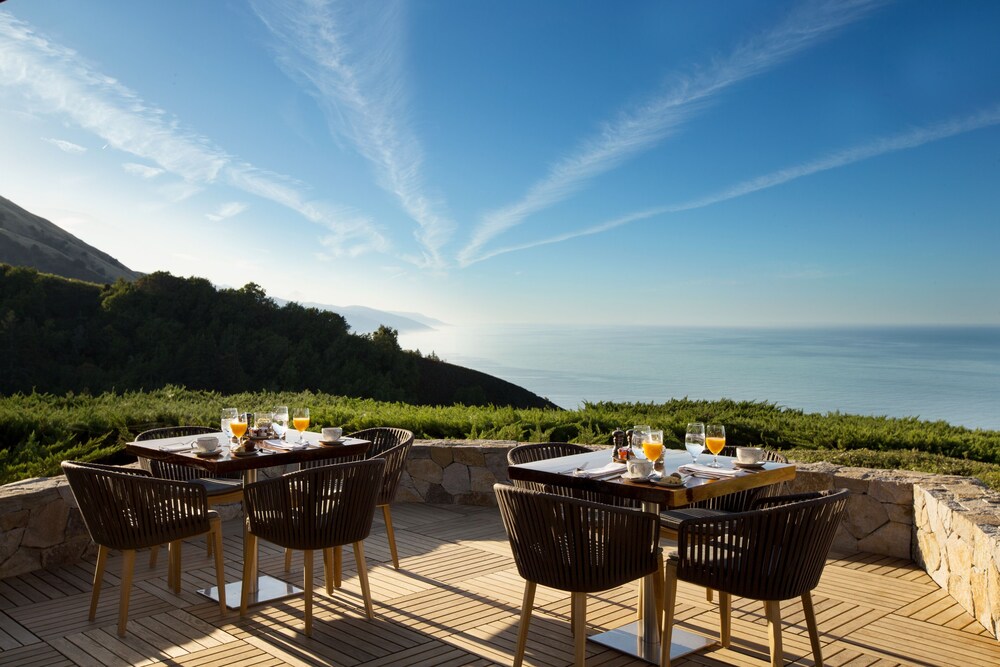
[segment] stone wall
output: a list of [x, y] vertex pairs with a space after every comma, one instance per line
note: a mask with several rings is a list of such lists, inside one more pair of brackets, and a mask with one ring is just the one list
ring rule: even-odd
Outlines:
[[[788, 493], [844, 488], [852, 492], [834, 547], [841, 554], [865, 552], [915, 560], [995, 637], [1000, 629], [1000, 497], [975, 479], [908, 472], [864, 469], [821, 463], [797, 465], [796, 479], [786, 484]], [[74, 562], [95, 552], [64, 477], [25, 481], [0, 487], [0, 578]], [[506, 455], [514, 441], [419, 441], [412, 447], [396, 501], [453, 504], [495, 505], [493, 484], [508, 481]], [[219, 508], [225, 519], [240, 516], [239, 503]]]

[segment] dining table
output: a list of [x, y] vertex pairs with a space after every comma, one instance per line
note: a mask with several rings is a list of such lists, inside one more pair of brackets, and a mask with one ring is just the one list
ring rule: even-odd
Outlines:
[[[189, 436], [127, 442], [125, 450], [128, 454], [206, 470], [205, 478], [230, 473], [241, 473], [244, 485], [255, 482], [260, 469], [299, 464], [314, 461], [329, 461], [362, 455], [369, 449], [372, 443], [367, 440], [345, 437], [332, 444], [322, 444], [320, 434], [307, 431], [302, 433], [303, 443], [299, 444], [292, 441], [298, 434], [290, 430], [287, 436], [290, 440], [273, 439], [256, 441], [252, 453], [244, 455], [234, 449], [227, 436], [220, 431], [214, 434], [209, 433], [197, 437], [216, 436], [220, 444], [215, 453], [208, 455], [198, 453], [194, 445], [195, 437]], [[252, 588], [248, 604], [253, 605], [294, 596], [303, 592], [302, 588], [271, 576], [256, 572], [256, 557], [249, 581]], [[240, 605], [243, 581], [234, 581], [225, 586], [226, 607], [238, 609]], [[218, 602], [219, 598], [218, 588], [214, 586], [196, 591]], [[248, 527], [244, 520], [244, 544], [246, 544]]]
[[[508, 466], [508, 475], [511, 480], [574, 488], [609, 494], [638, 501], [643, 510], [658, 514], [664, 510], [680, 508], [698, 502], [749, 489], [776, 484], [794, 479], [796, 470], [794, 464], [766, 463], [752, 469], [736, 468], [733, 457], [718, 456], [722, 473], [717, 478], [689, 475], [682, 476], [683, 484], [676, 487], [665, 487], [648, 480], [631, 481], [615, 473], [609, 448], [585, 453]], [[641, 618], [624, 626], [591, 636], [589, 640], [655, 664], [660, 663], [660, 630], [656, 610], [655, 579], [659, 574], [654, 572], [643, 579]], [[716, 641], [675, 627], [673, 633], [670, 654], [672, 660], [707, 647]], [[692, 457], [684, 451], [665, 449], [662, 458], [662, 474], [667, 475], [692, 462]]]

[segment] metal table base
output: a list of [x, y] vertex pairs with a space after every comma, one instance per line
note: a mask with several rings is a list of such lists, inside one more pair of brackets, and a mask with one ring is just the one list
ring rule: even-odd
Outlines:
[[[660, 664], [660, 639], [654, 635], [650, 640], [639, 638], [642, 631], [642, 621], [635, 621], [624, 626], [596, 635], [591, 636], [587, 639], [596, 643], [636, 657], [652, 664]], [[675, 626], [673, 630], [670, 655], [672, 661], [718, 642], [703, 636], [682, 630]]]
[[[303, 589], [292, 584], [268, 575], [260, 575], [257, 579], [257, 590], [251, 593], [248, 604], [250, 606], [295, 596], [303, 593]], [[226, 607], [232, 609], [239, 609], [242, 591], [242, 581], [235, 581], [225, 585]], [[195, 591], [217, 602], [219, 601], [218, 587], [215, 586], [208, 588]]]

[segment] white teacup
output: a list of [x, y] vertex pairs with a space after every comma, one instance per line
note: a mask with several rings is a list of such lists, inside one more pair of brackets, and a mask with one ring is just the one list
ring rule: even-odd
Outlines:
[[627, 463], [627, 476], [634, 478], [646, 478], [653, 472], [653, 462], [647, 459], [630, 459]]
[[323, 440], [331, 442], [339, 440], [342, 436], [343, 430], [341, 427], [324, 427], [322, 430], [322, 434]]
[[195, 449], [200, 452], [207, 453], [215, 451], [219, 446], [219, 442], [217, 436], [200, 436], [194, 441]]
[[763, 449], [758, 447], [738, 447], [736, 450], [736, 459], [738, 463], [748, 465], [759, 464], [763, 459]]

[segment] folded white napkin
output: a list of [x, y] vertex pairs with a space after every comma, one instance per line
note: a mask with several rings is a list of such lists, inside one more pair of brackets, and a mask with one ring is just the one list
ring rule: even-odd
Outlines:
[[602, 478], [618, 476], [625, 472], [627, 467], [625, 464], [617, 463], [612, 462], [600, 468], [588, 469], [578, 469], [573, 472], [574, 475], [583, 477], [594, 478]]
[[744, 473], [740, 470], [728, 468], [716, 468], [705, 465], [697, 464], [686, 464], [679, 467], [678, 472], [692, 476], [717, 479], [728, 477], [738, 476]]
[[265, 441], [268, 445], [279, 448], [289, 450], [298, 450], [308, 448], [308, 443], [302, 443], [302, 444], [275, 439], [270, 439]]
[[179, 443], [167, 445], [163, 445], [158, 448], [162, 451], [175, 452], [190, 450], [192, 447], [192, 443], [188, 442], [189, 443]]

